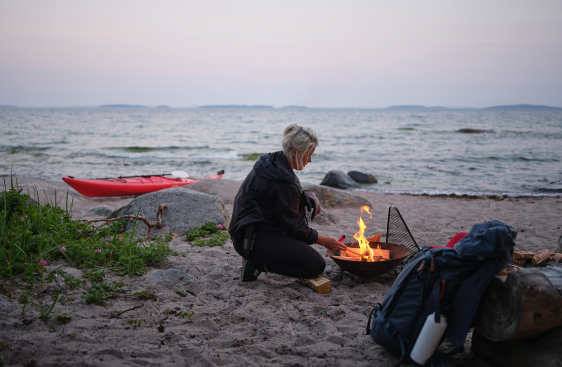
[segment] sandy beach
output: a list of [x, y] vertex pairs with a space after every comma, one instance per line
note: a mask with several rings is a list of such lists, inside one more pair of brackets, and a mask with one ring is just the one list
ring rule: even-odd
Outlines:
[[[244, 283], [240, 281], [241, 259], [229, 241], [222, 247], [205, 248], [193, 247], [182, 238], [174, 238], [169, 247], [183, 256], [171, 256], [143, 277], [125, 278], [108, 273], [106, 280], [124, 281], [128, 293], [149, 290], [155, 294], [155, 299], [141, 300], [128, 294], [119, 296], [104, 306], [86, 305], [77, 291], [75, 298], [57, 303], [53, 312], [70, 314], [73, 320], [64, 327], [52, 321], [44, 322], [36, 319], [28, 327], [22, 323], [21, 308], [16, 297], [8, 298], [4, 292], [0, 296], [0, 340], [6, 340], [9, 346], [0, 355], [8, 366], [129, 366], [160, 365], [219, 366], [391, 366], [397, 364], [397, 359], [365, 335], [367, 317], [376, 302], [381, 302], [395, 279], [394, 272], [372, 279], [364, 279], [346, 274], [341, 282], [339, 268], [326, 256], [327, 266], [323, 275], [333, 281], [330, 294], [320, 295], [288, 278], [272, 274], [262, 274], [256, 282]], [[444, 245], [456, 233], [469, 230], [476, 223], [494, 219], [504, 222], [518, 229], [517, 247], [532, 251], [548, 249], [554, 253], [562, 229], [562, 197], [489, 198], [415, 196], [354, 191], [372, 203], [373, 219], [363, 216], [367, 227], [366, 234], [385, 233], [388, 207], [397, 206], [419, 245]], [[67, 189], [73, 201], [73, 219], [82, 218], [90, 209], [103, 205], [117, 209], [127, 204], [133, 198], [89, 199], [60, 182], [24, 178], [19, 184], [37, 187], [41, 200], [54, 200], [55, 192], [63, 207]], [[345, 234], [349, 239], [357, 230], [360, 207], [343, 207], [327, 211], [335, 221], [311, 225], [322, 234], [337, 237]], [[159, 269], [177, 269], [192, 275], [192, 283], [185, 288], [186, 296], [179, 296], [174, 290], [156, 282], [152, 274]], [[464, 353], [447, 359], [452, 366], [489, 366], [470, 351], [471, 333], [468, 334]], [[241, 182], [226, 180], [213, 194], [223, 199], [228, 210], [232, 212], [232, 200]], [[61, 263], [48, 268], [60, 267], [72, 275], [81, 276], [82, 271]], [[194, 311], [191, 319], [179, 316], [183, 311]], [[126, 320], [141, 320], [141, 326], [134, 327]], [[130, 309], [141, 306], [116, 317], [115, 311]], [[31, 310], [26, 317], [37, 317], [38, 310]], [[325, 254], [325, 248], [313, 245], [320, 253]], [[174, 311], [165, 315], [164, 310]]]

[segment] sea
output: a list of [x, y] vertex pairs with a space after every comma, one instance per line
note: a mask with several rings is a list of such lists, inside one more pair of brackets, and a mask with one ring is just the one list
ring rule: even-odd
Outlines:
[[[293, 123], [313, 128], [320, 136], [320, 145], [309, 164], [297, 175], [302, 182], [318, 184], [331, 169], [346, 172], [353, 170], [373, 174], [378, 180], [377, 184], [361, 185], [361, 190], [389, 193], [484, 196], [488, 195], [527, 196], [562, 196], [562, 110], [417, 109], [399, 110], [385, 109], [225, 108], [4, 108], [0, 109], [0, 176], [7, 178], [13, 176], [57, 180], [65, 176], [88, 178], [164, 174], [179, 170], [186, 171], [193, 177], [201, 177], [225, 170], [224, 178], [243, 180], [261, 155], [281, 149], [281, 141], [284, 128]], [[487, 130], [482, 133], [460, 133], [461, 129]]]

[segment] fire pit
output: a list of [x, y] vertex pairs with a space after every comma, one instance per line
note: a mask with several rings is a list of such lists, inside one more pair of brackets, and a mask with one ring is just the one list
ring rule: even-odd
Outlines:
[[[387, 250], [389, 259], [382, 261], [366, 262], [368, 261], [357, 261], [342, 259], [340, 250], [327, 250], [327, 253], [342, 270], [358, 276], [368, 278], [381, 275], [397, 268], [410, 253], [410, 251], [407, 247], [400, 245], [381, 242], [369, 242], [369, 245], [375, 252], [379, 245], [381, 250]], [[359, 244], [356, 242], [348, 246], [352, 251], [355, 249], [360, 250]]]

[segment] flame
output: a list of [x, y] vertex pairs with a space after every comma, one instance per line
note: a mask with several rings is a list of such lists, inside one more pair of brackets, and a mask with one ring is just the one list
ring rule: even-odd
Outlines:
[[[379, 244], [375, 250], [372, 249], [369, 244], [369, 240], [364, 236], [364, 232], [367, 226], [364, 223], [360, 213], [360, 217], [358, 222], [359, 230], [356, 234], [352, 237], [357, 240], [360, 246], [361, 260], [367, 262], [381, 261], [385, 260]], [[369, 206], [361, 206], [361, 212], [366, 211], [372, 219], [372, 215], [369, 210]], [[377, 237], [376, 242], [380, 241], [380, 232], [378, 235], [372, 237]]]

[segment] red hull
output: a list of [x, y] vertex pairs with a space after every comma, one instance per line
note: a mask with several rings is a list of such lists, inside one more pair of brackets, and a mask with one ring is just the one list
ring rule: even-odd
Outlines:
[[[152, 176], [148, 177], [119, 178], [105, 179], [79, 179], [68, 177], [62, 177], [63, 180], [81, 194], [88, 197], [103, 197], [126, 196], [136, 196], [164, 189], [179, 187], [191, 184], [200, 181], [200, 179], [186, 178], [169, 178], [162, 176]], [[211, 176], [206, 176], [206, 178], [215, 179], [220, 179], [222, 174]]]

